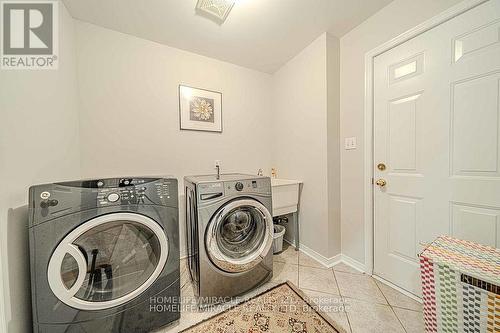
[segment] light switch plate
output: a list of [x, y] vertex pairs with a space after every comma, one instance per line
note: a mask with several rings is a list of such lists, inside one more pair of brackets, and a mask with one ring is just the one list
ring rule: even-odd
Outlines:
[[348, 137], [350, 138], [345, 138], [345, 150], [352, 150], [357, 148], [356, 139], [356, 137]]

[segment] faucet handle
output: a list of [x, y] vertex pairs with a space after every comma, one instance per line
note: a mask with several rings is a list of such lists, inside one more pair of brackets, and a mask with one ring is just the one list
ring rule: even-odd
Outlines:
[[216, 179], [219, 180], [220, 178], [220, 165], [218, 164], [215, 165], [216, 173]]

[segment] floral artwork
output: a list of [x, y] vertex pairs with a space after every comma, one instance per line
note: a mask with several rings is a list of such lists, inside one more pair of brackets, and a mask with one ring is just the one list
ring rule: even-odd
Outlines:
[[210, 90], [209, 90], [181, 85], [179, 87], [179, 101], [180, 123], [180, 130], [186, 130], [205, 131], [222, 133], [222, 93]]
[[190, 119], [196, 121], [214, 122], [214, 109], [213, 111], [214, 100], [206, 98], [194, 96], [190, 103]]

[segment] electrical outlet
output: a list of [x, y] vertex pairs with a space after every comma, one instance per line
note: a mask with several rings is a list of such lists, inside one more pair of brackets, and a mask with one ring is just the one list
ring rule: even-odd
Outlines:
[[357, 148], [356, 139], [356, 137], [348, 137], [350, 138], [345, 138], [345, 150], [352, 150]]

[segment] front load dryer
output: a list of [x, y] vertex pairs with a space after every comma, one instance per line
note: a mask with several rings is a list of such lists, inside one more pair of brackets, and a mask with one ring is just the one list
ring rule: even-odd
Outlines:
[[225, 301], [232, 297], [246, 292], [270, 279], [273, 271], [273, 255], [272, 251], [273, 233], [271, 186], [270, 178], [238, 174], [227, 174], [218, 176], [199, 176], [185, 177], [187, 235], [189, 256], [188, 261], [196, 295], [201, 303], [211, 303]]
[[34, 333], [83, 333], [148, 332], [178, 319], [180, 315], [179, 309], [180, 283], [177, 179], [170, 178], [114, 178], [60, 183], [32, 186], [29, 191], [29, 229], [33, 318]]

